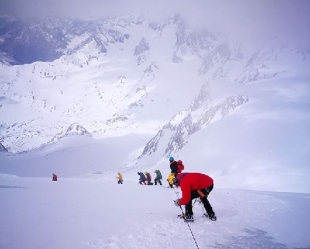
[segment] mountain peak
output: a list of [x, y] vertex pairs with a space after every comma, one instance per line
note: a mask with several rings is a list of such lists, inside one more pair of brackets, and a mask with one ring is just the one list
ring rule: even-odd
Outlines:
[[67, 135], [84, 135], [91, 136], [91, 135], [83, 126], [76, 123], [74, 123], [70, 125], [66, 132]]
[[53, 142], [57, 141], [65, 137], [72, 136], [85, 136], [92, 137], [91, 133], [90, 133], [81, 125], [77, 123], [74, 123], [70, 125], [66, 131], [63, 131], [54, 136], [54, 138], [50, 141]]

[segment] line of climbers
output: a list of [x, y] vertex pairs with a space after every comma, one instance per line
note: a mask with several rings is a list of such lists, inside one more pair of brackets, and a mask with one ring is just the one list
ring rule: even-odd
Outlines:
[[[172, 162], [171, 160], [170, 163], [171, 173], [173, 173], [176, 175], [184, 170], [184, 166], [182, 160], [178, 160], [177, 162], [171, 157], [170, 159], [172, 158]], [[153, 185], [153, 183], [151, 181], [151, 175], [150, 173], [146, 171], [144, 174], [142, 172], [138, 172], [136, 173], [140, 176], [139, 181], [140, 184], [149, 185]], [[161, 179], [162, 181], [162, 175], [160, 171], [161, 170], [155, 170], [154, 173], [156, 173], [156, 177], [154, 180], [156, 186], [158, 182], [161, 186], [162, 184]], [[173, 187], [173, 185], [169, 183], [169, 185], [172, 189]]]
[[[142, 184], [145, 185], [153, 185], [153, 183], [151, 181], [151, 175], [150, 173], [146, 171], [147, 172], [141, 173], [143, 172], [137, 172], [137, 174], [138, 174], [140, 178], [139, 179], [139, 184], [142, 185]], [[161, 179], [162, 181], [162, 175], [160, 171], [161, 170], [155, 170], [154, 173], [156, 173], [156, 176], [154, 180], [156, 186], [158, 182], [160, 186], [161, 185], [162, 185]]]
[[[208, 197], [214, 186], [214, 180], [210, 176], [200, 173], [182, 173], [184, 166], [182, 160], [175, 161], [173, 157], [169, 158], [171, 172], [169, 175], [167, 180], [170, 187], [173, 188], [173, 186], [180, 187], [182, 193], [182, 197], [174, 201], [175, 205], [178, 206], [185, 205], [185, 213], [179, 217], [189, 220], [193, 219], [193, 212], [192, 199], [200, 198], [201, 203], [203, 204], [206, 211], [205, 216], [211, 220], [215, 221], [217, 218], [209, 201]], [[151, 173], [147, 172], [136, 172], [139, 176], [139, 185], [154, 185], [151, 181]], [[162, 175], [159, 170], [155, 170], [156, 178], [154, 179], [155, 185], [159, 184], [162, 185]], [[123, 183], [122, 175], [118, 172], [118, 183], [121, 184]]]

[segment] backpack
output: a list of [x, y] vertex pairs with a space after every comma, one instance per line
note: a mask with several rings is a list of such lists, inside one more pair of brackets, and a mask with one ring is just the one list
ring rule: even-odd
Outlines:
[[182, 161], [180, 160], [178, 160], [177, 164], [178, 162], [178, 170], [177, 168], [178, 172], [179, 173], [180, 173], [184, 170], [184, 166]]
[[162, 179], [162, 175], [160, 171], [158, 170], [156, 170], [155, 173], [156, 173], [156, 177], [159, 179]]

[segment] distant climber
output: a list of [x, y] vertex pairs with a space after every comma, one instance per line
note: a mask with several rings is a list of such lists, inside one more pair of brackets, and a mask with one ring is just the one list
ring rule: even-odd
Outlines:
[[157, 185], [157, 181], [161, 186], [162, 184], [161, 179], [162, 181], [162, 175], [160, 171], [161, 170], [155, 170], [154, 173], [156, 173], [156, 176], [154, 180], [156, 186]]
[[52, 181], [57, 181], [57, 175], [53, 173], [52, 176]]
[[149, 172], [145, 172], [146, 179], [147, 181], [147, 185], [153, 185], [153, 183], [151, 181], [151, 174]]
[[145, 175], [141, 172], [137, 172], [137, 173], [140, 177], [139, 179], [139, 183], [141, 186], [143, 182], [144, 185], [146, 185], [146, 181], [145, 183], [146, 179]]
[[178, 164], [174, 159], [174, 157], [170, 157], [169, 159], [170, 165], [171, 173], [174, 173], [175, 175], [175, 177], [178, 173]]
[[118, 183], [119, 184], [123, 184], [123, 178], [122, 174], [118, 172], [117, 174], [119, 175], [116, 177], [118, 180], [117, 184]]
[[[171, 174], [174, 174], [175, 178], [177, 176], [178, 172], [178, 163], [173, 159], [175, 158], [171, 156], [169, 159], [170, 165]], [[170, 187], [173, 188], [173, 185], [168, 181]]]

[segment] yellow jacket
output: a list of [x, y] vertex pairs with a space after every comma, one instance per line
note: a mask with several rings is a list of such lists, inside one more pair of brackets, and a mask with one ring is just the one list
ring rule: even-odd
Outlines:
[[168, 183], [172, 185], [173, 183], [173, 179], [175, 178], [175, 174], [174, 173], [170, 173], [168, 176], [167, 181], [170, 182]]
[[122, 174], [120, 173], [116, 173], [118, 174], [117, 178], [122, 181], [123, 179]]

